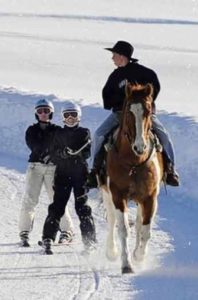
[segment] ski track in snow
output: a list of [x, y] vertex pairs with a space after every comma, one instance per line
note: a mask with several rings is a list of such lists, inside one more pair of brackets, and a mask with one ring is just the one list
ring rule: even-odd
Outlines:
[[65, 14], [43, 14], [21, 13], [5, 13], [1, 12], [0, 17], [4, 17], [27, 18], [47, 18], [58, 19], [75, 20], [79, 21], [83, 20], [88, 21], [94, 21], [115, 22], [129, 23], [146, 24], [156, 24], [177, 25], [198, 25], [198, 21], [194, 20], [175, 19], [155, 18], [142, 18], [138, 17], [134, 18], [128, 17], [103, 16], [83, 15], [77, 14], [79, 15]]
[[[0, 31], [0, 34], [1, 38], [8, 38], [12, 40], [14, 39], [18, 40], [23, 39], [21, 40], [34, 41], [39, 41], [44, 42], [42, 41], [48, 42], [61, 43], [67, 43], [65, 44], [72, 43], [83, 44], [98, 45], [100, 46], [105, 44], [105, 41], [95, 41], [87, 39], [78, 39], [58, 37], [53, 37], [48, 35], [40, 34], [42, 35], [34, 34], [26, 34], [19, 32], [13, 31], [15, 32]], [[146, 50], [154, 51], [179, 53], [188, 54], [198, 54], [198, 49], [193, 49], [185, 47], [186, 48], [176, 47], [170, 46], [172, 47], [170, 47], [162, 45], [162, 46], [151, 45], [140, 43], [136, 45], [139, 49]]]

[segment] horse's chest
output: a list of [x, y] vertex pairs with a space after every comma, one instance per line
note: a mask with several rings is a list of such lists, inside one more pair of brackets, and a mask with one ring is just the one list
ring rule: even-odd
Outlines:
[[148, 169], [147, 172], [139, 170], [135, 171], [131, 174], [127, 174], [122, 178], [122, 182], [120, 182], [122, 187], [124, 186], [124, 189], [129, 198], [139, 198], [146, 194], [151, 194], [152, 192], [155, 188], [155, 181], [153, 177], [153, 172], [148, 172]]
[[157, 175], [154, 164], [150, 164], [139, 167], [125, 167], [127, 166], [118, 162], [117, 164], [112, 164], [111, 162], [111, 168], [109, 168], [109, 174], [111, 181], [117, 188], [117, 190], [121, 191], [123, 192], [121, 193], [130, 198], [144, 198], [144, 194], [150, 195], [153, 193], [156, 188], [158, 180], [157, 179]]

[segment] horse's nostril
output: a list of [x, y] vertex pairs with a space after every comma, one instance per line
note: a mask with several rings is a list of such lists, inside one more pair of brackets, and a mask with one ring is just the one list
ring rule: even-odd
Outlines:
[[134, 145], [134, 149], [137, 153], [137, 149], [138, 150], [136, 145]]
[[143, 154], [143, 151], [140, 150], [136, 152], [140, 155]]

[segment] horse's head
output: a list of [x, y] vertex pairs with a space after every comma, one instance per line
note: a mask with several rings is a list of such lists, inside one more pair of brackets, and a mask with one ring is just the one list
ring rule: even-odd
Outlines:
[[147, 149], [149, 133], [151, 126], [151, 121], [153, 94], [153, 88], [151, 84], [148, 84], [144, 86], [139, 84], [133, 85], [128, 82], [125, 89], [126, 97], [123, 110], [123, 122], [124, 129], [127, 134], [130, 141], [131, 146], [136, 155], [142, 155]]

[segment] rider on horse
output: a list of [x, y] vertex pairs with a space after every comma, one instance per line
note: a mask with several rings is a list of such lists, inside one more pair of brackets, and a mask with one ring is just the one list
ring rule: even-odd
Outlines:
[[112, 110], [112, 112], [95, 132], [92, 147], [92, 157], [91, 166], [92, 168], [88, 180], [88, 185], [90, 188], [97, 187], [96, 174], [98, 174], [100, 170], [103, 158], [101, 154], [104, 142], [111, 131], [115, 128], [119, 126], [119, 119], [122, 109], [125, 97], [125, 88], [126, 82], [137, 84], [144, 84], [151, 83], [153, 87], [153, 102], [152, 125], [153, 131], [157, 136], [163, 147], [163, 151], [165, 164], [166, 178], [166, 183], [173, 186], [179, 186], [179, 177], [175, 169], [175, 161], [173, 145], [168, 133], [162, 124], [158, 119], [156, 115], [155, 102], [156, 99], [160, 90], [160, 84], [156, 73], [152, 70], [144, 66], [139, 64], [137, 59], [131, 58], [134, 50], [132, 45], [125, 41], [119, 41], [111, 48], [105, 48], [113, 53], [112, 60], [117, 67], [110, 75], [104, 87], [102, 92], [104, 108], [108, 110]]

